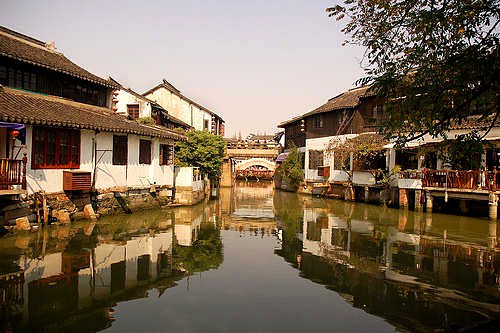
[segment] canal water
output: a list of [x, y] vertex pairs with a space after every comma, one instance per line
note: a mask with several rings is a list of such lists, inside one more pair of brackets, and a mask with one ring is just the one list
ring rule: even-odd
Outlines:
[[332, 331], [341, 332], [446, 331], [490, 322], [500, 316], [500, 251], [498, 245], [497, 223], [485, 219], [421, 213], [299, 195], [273, 190], [271, 183], [239, 183], [235, 188], [221, 190], [219, 198], [193, 207], [183, 207], [102, 218], [97, 223], [81, 222], [70, 225], [54, 225], [35, 231], [8, 235], [0, 239], [0, 332], [309, 332]]

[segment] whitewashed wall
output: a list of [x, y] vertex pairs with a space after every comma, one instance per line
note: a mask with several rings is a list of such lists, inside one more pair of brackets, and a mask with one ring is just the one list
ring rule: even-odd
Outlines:
[[[171, 92], [165, 88], [161, 87], [146, 95], [147, 98], [154, 101], [159, 104], [168, 111], [168, 113], [177, 118], [192, 126], [197, 130], [204, 130], [204, 121], [208, 120], [208, 130], [211, 131], [211, 126], [212, 114], [202, 109], [196, 105], [174, 93]], [[218, 133], [218, 125], [216, 130]]]
[[[334, 139], [339, 142], [343, 142], [351, 138], [358, 136], [358, 134], [346, 134], [348, 135], [330, 136], [325, 137], [310, 139], [306, 139], [305, 154], [305, 176], [306, 180], [315, 181], [324, 179], [323, 177], [319, 177], [318, 174], [317, 169], [309, 169], [309, 151], [314, 150], [319, 150], [326, 151], [330, 142]], [[324, 153], [324, 166], [330, 166], [330, 181], [337, 181], [337, 179], [333, 179], [334, 161], [334, 155], [332, 154]]]
[[117, 109], [117, 113], [125, 115], [129, 115], [128, 114], [127, 104], [139, 104], [139, 117], [151, 117], [151, 104], [142, 98], [140, 98], [122, 89], [120, 89], [117, 97], [118, 101], [116, 104]]
[[177, 95], [164, 88], [160, 88], [146, 95], [147, 98], [154, 101], [160, 105], [168, 111], [168, 113], [177, 118], [188, 124], [192, 125], [192, 117], [190, 103], [183, 99]]
[[[159, 147], [161, 143], [172, 144], [169, 140], [133, 135], [128, 135], [128, 165], [112, 165], [113, 133], [103, 132], [97, 134], [93, 131], [87, 130], [81, 130], [80, 170], [93, 172], [93, 151], [92, 140], [95, 139], [98, 151], [97, 156], [98, 162], [96, 170], [96, 189], [106, 189], [123, 186], [134, 187], [146, 187], [152, 184], [173, 186], [173, 165], [159, 166]], [[31, 169], [32, 126], [28, 126], [26, 136], [27, 147], [22, 151], [27, 153], [28, 160], [27, 171], [27, 188], [29, 193], [43, 190], [48, 193], [63, 192], [63, 169]], [[152, 159], [151, 164], [139, 164], [139, 142], [140, 138], [152, 141]], [[22, 157], [22, 153], [18, 156]]]

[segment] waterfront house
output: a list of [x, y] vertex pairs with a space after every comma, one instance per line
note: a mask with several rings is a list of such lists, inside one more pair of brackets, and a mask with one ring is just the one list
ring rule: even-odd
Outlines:
[[173, 116], [188, 124], [197, 130], [206, 130], [216, 135], [224, 136], [224, 130], [225, 126], [222, 118], [213, 112], [196, 102], [182, 94], [178, 89], [166, 80], [164, 78], [163, 81], [143, 94], [147, 98], [154, 101], [166, 110]]
[[150, 189], [152, 185], [159, 187], [170, 187], [174, 184], [173, 149], [174, 141], [185, 140], [185, 137], [157, 124], [142, 124], [114, 112], [113, 92], [120, 88], [115, 82], [98, 77], [75, 64], [58, 51], [53, 43], [46, 43], [1, 26], [0, 31], [0, 143], [1, 164], [0, 189], [8, 194], [31, 193], [42, 191], [46, 193], [72, 193], [94, 189], [103, 191], [118, 188]]
[[340, 170], [334, 170], [334, 155], [327, 152], [328, 147], [332, 140], [339, 142], [355, 137], [362, 133], [375, 133], [383, 123], [384, 111], [384, 99], [369, 92], [369, 87], [365, 86], [346, 91], [330, 99], [323, 105], [303, 115], [281, 123], [278, 127], [285, 128], [285, 148], [289, 149], [291, 143], [300, 149], [298, 150], [304, 153], [304, 173], [306, 181], [345, 180], [345, 173]]
[[179, 119], [173, 116], [164, 108], [155, 102], [143, 96], [129, 88], [126, 88], [115, 80], [111, 78], [109, 80], [119, 86], [119, 88], [113, 92], [113, 110], [117, 113], [125, 116], [133, 120], [137, 120], [143, 123], [156, 124], [167, 128], [171, 130], [178, 128], [187, 131], [191, 129], [191, 126]]

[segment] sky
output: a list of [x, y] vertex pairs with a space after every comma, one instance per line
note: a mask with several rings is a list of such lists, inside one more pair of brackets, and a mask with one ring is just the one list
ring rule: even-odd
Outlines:
[[55, 41], [57, 49], [73, 61], [91, 72], [105, 78], [111, 76], [125, 86], [142, 93], [166, 79], [187, 96], [221, 116], [226, 121], [226, 136], [230, 137], [252, 133], [269, 134], [277, 132], [279, 123], [312, 110], [343, 91], [352, 88], [356, 80], [364, 76], [360, 63], [364, 50], [354, 46], [341, 46], [345, 37], [341, 32], [341, 24], [326, 15], [325, 8], [334, 4], [335, 0], [255, 0], [249, 1], [231, 0], [93, 1], [46, 0], [42, 1], [0, 0], [0, 25], [44, 41]]

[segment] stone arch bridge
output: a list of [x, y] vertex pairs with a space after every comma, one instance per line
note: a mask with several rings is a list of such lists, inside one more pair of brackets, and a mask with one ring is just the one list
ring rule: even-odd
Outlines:
[[223, 166], [223, 172], [221, 184], [223, 186], [232, 186], [232, 180], [236, 178], [243, 179], [271, 179], [273, 178], [276, 165], [275, 161], [277, 156], [279, 155], [279, 148], [253, 148], [227, 148], [226, 159]]

